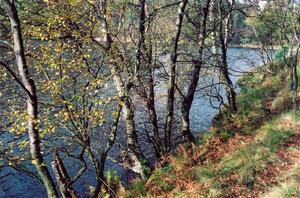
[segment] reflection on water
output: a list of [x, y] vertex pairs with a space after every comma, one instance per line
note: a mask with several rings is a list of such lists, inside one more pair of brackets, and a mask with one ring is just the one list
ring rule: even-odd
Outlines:
[[[42, 185], [33, 178], [7, 168], [2, 168], [0, 171], [0, 197], [21, 197], [25, 198], [38, 197], [45, 197], [45, 191]], [[263, 61], [257, 50], [253, 49], [235, 48], [230, 48], [228, 52], [228, 59], [232, 81], [235, 85], [239, 77], [239, 76], [248, 71], [253, 67], [263, 63]], [[205, 93], [205, 89], [198, 92], [193, 103], [192, 108], [190, 113], [191, 129], [194, 134], [198, 134], [211, 126], [211, 120], [218, 111], [209, 105], [209, 100]], [[140, 132], [139, 141], [143, 143], [142, 145], [143, 149], [148, 157], [151, 158], [151, 151], [152, 153], [151, 145], [147, 144], [147, 137], [143, 130], [150, 123], [147, 123], [147, 113], [144, 109], [136, 109], [136, 119], [137, 128]], [[92, 170], [88, 170], [86, 174], [75, 184], [75, 188], [80, 193], [82, 197], [87, 197], [87, 190], [88, 186], [94, 184], [95, 182]], [[119, 164], [109, 159], [106, 163], [106, 170], [116, 170], [124, 181], [128, 180], [132, 178], [132, 174]], [[163, 100], [159, 91], [163, 90], [162, 85], [158, 85], [157, 92], [158, 101], [156, 105], [158, 110], [158, 114], [161, 126], [164, 123], [162, 106], [163, 108], [165, 103]], [[79, 169], [80, 165], [78, 162], [68, 159], [66, 164], [72, 175]], [[118, 143], [123, 144], [124, 142], [124, 132], [124, 124], [121, 120], [118, 138]], [[115, 159], [119, 153], [119, 147], [115, 145], [110, 152], [110, 158]], [[199, 85], [199, 89], [211, 82], [206, 78], [201, 78]], [[51, 160], [50, 156], [46, 156], [46, 161], [50, 162]], [[7, 177], [1, 179], [1, 176], [8, 175]], [[217, 101], [211, 101], [216, 105]], [[176, 112], [177, 115], [179, 113], [178, 108]], [[138, 108], [139, 105], [134, 105]], [[137, 101], [140, 105], [140, 101]]]

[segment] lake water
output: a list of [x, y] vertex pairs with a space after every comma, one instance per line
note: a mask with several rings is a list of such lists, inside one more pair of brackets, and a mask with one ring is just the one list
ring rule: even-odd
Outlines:
[[[38, 197], [40, 198], [45, 197], [45, 191], [42, 185], [32, 178], [9, 168], [2, 168], [0, 171], [0, 197], [7, 197], [11, 198], [16, 197], [29, 198]], [[231, 79], [235, 85], [239, 77], [245, 72], [250, 71], [252, 67], [262, 64], [263, 61], [257, 50], [253, 49], [237, 48], [230, 48], [228, 52], [228, 57], [229, 67], [232, 69], [231, 74]], [[218, 112], [219, 111], [209, 105], [209, 98], [205, 96], [205, 90], [203, 90], [198, 92], [193, 103], [192, 108], [190, 113], [191, 129], [194, 134], [197, 135], [211, 126], [211, 121]], [[86, 193], [88, 186], [95, 183], [92, 170], [88, 170], [87, 174], [78, 181], [75, 185], [75, 189], [79, 191], [81, 197], [87, 197]], [[107, 160], [106, 165], [106, 170], [116, 170], [119, 174], [122, 180], [124, 181], [131, 177], [130, 172], [122, 167], [120, 164]], [[145, 111], [139, 111], [136, 113], [137, 123], [137, 129], [145, 124], [142, 119], [145, 115]], [[67, 165], [70, 170], [76, 170], [79, 166], [77, 162], [72, 161], [68, 161]], [[117, 157], [119, 150], [117, 146], [114, 146], [110, 153], [110, 157], [113, 158]], [[199, 88], [207, 83], [208, 79], [202, 77], [199, 83]], [[157, 106], [157, 110], [161, 108], [165, 102], [161, 101]], [[123, 134], [121, 130], [124, 130], [124, 125], [121, 123], [119, 136]], [[139, 139], [142, 141], [146, 138], [143, 134]], [[158, 112], [161, 119], [164, 112]], [[50, 161], [50, 156], [46, 156], [46, 161]], [[1, 138], [12, 138], [10, 137], [5, 137], [1, 136]], [[8, 174], [8, 176], [4, 178], [1, 177]], [[149, 149], [146, 145], [145, 150]], [[217, 105], [216, 101], [212, 102]]]
[[[233, 83], [236, 87], [236, 83], [240, 76], [254, 68], [262, 64], [264, 61], [260, 54], [258, 49], [233, 48], [228, 49], [228, 62], [229, 68], [231, 68], [230, 72], [231, 76], [230, 76]], [[204, 93], [199, 93], [196, 97], [193, 103], [192, 108], [190, 113], [191, 129], [194, 134], [200, 133], [211, 126], [211, 122], [213, 118], [218, 112], [218, 110], [214, 108], [209, 105], [209, 97], [203, 97]], [[199, 83], [199, 87], [204, 84], [206, 79], [202, 79], [202, 82]], [[214, 106], [217, 106], [216, 101]]]

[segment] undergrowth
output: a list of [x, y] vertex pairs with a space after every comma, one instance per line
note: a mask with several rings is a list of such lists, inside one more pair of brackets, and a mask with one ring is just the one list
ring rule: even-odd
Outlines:
[[[138, 180], [134, 183], [133, 188], [120, 196], [127, 197], [220, 197], [244, 195], [251, 192], [259, 181], [257, 177], [265, 171], [267, 167], [280, 161], [277, 155], [278, 150], [282, 148], [284, 144], [289, 138], [295, 134], [299, 123], [299, 109], [294, 109], [295, 105], [299, 103], [300, 93], [296, 96], [290, 93], [288, 83], [289, 75], [286, 68], [277, 64], [272, 66], [276, 69], [277, 75], [269, 74], [261, 74], [257, 73], [250, 76], [244, 76], [239, 81], [240, 90], [237, 99], [239, 109], [236, 115], [232, 115], [223, 110], [223, 115], [216, 125], [207, 132], [202, 134], [192, 146], [180, 145], [176, 154], [164, 157], [166, 166], [157, 168], [147, 180]], [[265, 197], [290, 197], [295, 195], [299, 195], [300, 190], [299, 169], [299, 164], [290, 173], [282, 178], [287, 178], [279, 181], [278, 187], [270, 187], [270, 189], [258, 189], [264, 191], [270, 191]]]

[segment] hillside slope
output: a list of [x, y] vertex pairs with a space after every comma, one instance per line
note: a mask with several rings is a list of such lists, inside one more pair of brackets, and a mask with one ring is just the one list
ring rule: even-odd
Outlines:
[[167, 165], [156, 169], [148, 179], [136, 181], [132, 190], [119, 193], [124, 197], [269, 197], [300, 197], [300, 112], [299, 108], [300, 92], [292, 94], [289, 90], [289, 69], [282, 66], [276, 75], [256, 73], [250, 76], [245, 76], [239, 80], [241, 90], [238, 96], [239, 112], [234, 116], [224, 113], [221, 121], [200, 137], [196, 145], [179, 145], [176, 155], [168, 156], [164, 159]]

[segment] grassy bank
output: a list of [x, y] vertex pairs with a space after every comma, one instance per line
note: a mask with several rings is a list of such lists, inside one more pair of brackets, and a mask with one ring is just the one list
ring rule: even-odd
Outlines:
[[164, 158], [165, 166], [157, 168], [148, 179], [135, 181], [132, 190], [119, 193], [123, 197], [295, 197], [300, 196], [300, 115], [299, 107], [300, 93], [290, 93], [289, 88], [289, 69], [282, 66], [276, 75], [256, 73], [250, 76], [245, 76], [239, 80], [241, 91], [238, 96], [239, 111], [236, 115], [224, 114], [219, 123], [201, 136], [195, 145], [180, 145], [176, 154]]

